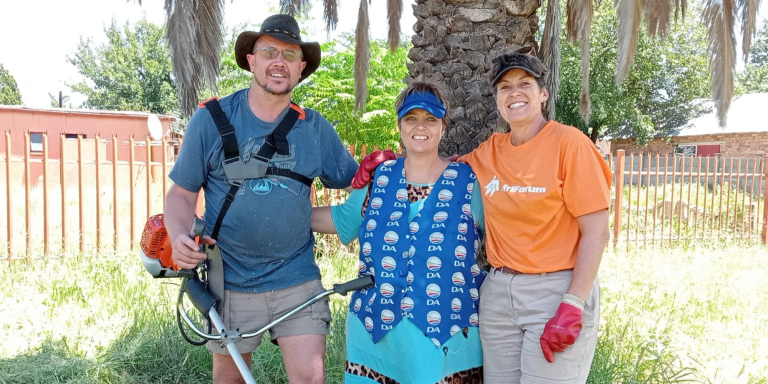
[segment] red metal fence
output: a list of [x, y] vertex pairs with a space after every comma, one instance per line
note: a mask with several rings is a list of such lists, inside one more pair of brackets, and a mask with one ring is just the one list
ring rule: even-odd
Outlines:
[[731, 158], [718, 157], [695, 157], [680, 155], [665, 155], [643, 152], [626, 154], [622, 149], [608, 160], [614, 172], [613, 208], [613, 245], [624, 242], [627, 248], [632, 244], [642, 246], [678, 243], [684, 241], [750, 241], [768, 244], [768, 216], [765, 193], [768, 188], [768, 157]]
[[[77, 252], [81, 254], [136, 251], [147, 216], [163, 212], [165, 195], [170, 185], [167, 175], [173, 165], [174, 155], [181, 142], [153, 141], [148, 139], [120, 141], [114, 137], [107, 139], [99, 138], [85, 139], [79, 134], [77, 139], [61, 137], [61, 159], [49, 158], [47, 134], [43, 134], [42, 150], [38, 153], [30, 153], [30, 136], [26, 132], [23, 143], [12, 143], [10, 132], [5, 132], [5, 154], [11, 153], [11, 145], [25, 145], [26, 151], [23, 158], [1, 158], [4, 165], [0, 171], [0, 179], [5, 181], [5, 203], [0, 208], [0, 215], [5, 217], [5, 230], [0, 231], [0, 243], [6, 243], [0, 253], [7, 260], [36, 258], [65, 255]], [[322, 188], [319, 182], [311, 189], [312, 204], [327, 205], [342, 201], [347, 194], [340, 190], [333, 191]], [[364, 144], [357, 153], [358, 159], [366, 155], [367, 148]], [[198, 203], [198, 214], [202, 213], [202, 198]], [[159, 147], [163, 156], [155, 156]], [[356, 154], [353, 145], [349, 152]]]
[[[163, 198], [170, 184], [165, 176], [173, 164], [167, 160], [173, 153], [173, 144], [164, 139], [160, 141], [136, 140], [119, 141], [116, 137], [85, 139], [80, 134], [76, 140], [61, 135], [60, 159], [49, 158], [48, 135], [43, 133], [41, 152], [32, 154], [29, 134], [25, 132], [24, 143], [12, 143], [10, 132], [5, 132], [5, 153], [10, 154], [12, 145], [25, 145], [24, 158], [5, 157], [2, 177], [5, 181], [5, 204], [0, 208], [6, 220], [5, 231], [0, 237], [5, 244], [2, 251], [8, 259], [46, 255], [63, 255], [78, 250], [114, 251], [134, 249], [147, 215], [163, 210]], [[162, 161], [152, 161], [154, 149], [162, 149]], [[144, 158], [137, 158], [137, 151]]]
[[[153, 142], [148, 139], [120, 141], [115, 138], [61, 139], [61, 159], [49, 159], [47, 135], [43, 135], [42, 152], [34, 155], [30, 154], [30, 141], [28, 133], [23, 144], [27, 148], [23, 159], [4, 158], [0, 176], [5, 182], [5, 203], [0, 209], [0, 215], [6, 218], [5, 231], [0, 231], [0, 241], [6, 244], [0, 251], [8, 260], [80, 253], [128, 252], [136, 250], [146, 218], [164, 209], [164, 197], [170, 185], [167, 175], [173, 164], [176, 143], [165, 140]], [[623, 150], [607, 160], [614, 170], [613, 208], [613, 246], [668, 244], [683, 241], [741, 240], [768, 243], [768, 211], [766, 207], [765, 191], [768, 187], [768, 162], [766, 158], [702, 158], [641, 153], [626, 155]], [[311, 194], [313, 205], [328, 205], [341, 201], [346, 194], [340, 190], [332, 191], [315, 184]], [[358, 152], [353, 145], [349, 151], [359, 159], [367, 154], [367, 146], [362, 146]], [[11, 153], [10, 132], [5, 133], [5, 153]], [[32, 169], [42, 167], [41, 178], [32, 177]], [[163, 153], [159, 161], [152, 161], [157, 148]]]

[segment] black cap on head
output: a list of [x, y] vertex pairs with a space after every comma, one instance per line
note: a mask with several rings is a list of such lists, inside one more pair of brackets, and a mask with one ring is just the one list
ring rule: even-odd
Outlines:
[[296, 44], [301, 47], [306, 65], [302, 72], [299, 82], [301, 82], [315, 71], [319, 66], [321, 58], [321, 52], [319, 43], [315, 42], [302, 42], [299, 27], [297, 21], [291, 16], [283, 14], [278, 14], [267, 17], [263, 23], [259, 32], [245, 31], [238, 36], [235, 47], [236, 60], [239, 67], [250, 72], [250, 67], [246, 56], [253, 53], [254, 46], [256, 42], [261, 36], [266, 35], [284, 42], [291, 44]]
[[513, 69], [521, 69], [525, 71], [535, 78], [539, 79], [545, 76], [547, 72], [546, 68], [539, 58], [530, 54], [531, 49], [526, 47], [510, 53], [503, 54], [493, 59], [492, 76], [491, 86], [495, 86], [504, 74]]

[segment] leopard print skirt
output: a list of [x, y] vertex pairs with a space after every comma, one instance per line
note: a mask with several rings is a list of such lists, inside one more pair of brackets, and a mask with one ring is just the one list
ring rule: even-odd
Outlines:
[[[469, 369], [451, 374], [443, 378], [434, 384], [483, 384], [482, 375], [482, 367], [475, 367]], [[346, 361], [345, 370], [346, 374], [361, 376], [370, 379], [379, 384], [400, 384], [399, 382], [368, 367], [363, 365]]]

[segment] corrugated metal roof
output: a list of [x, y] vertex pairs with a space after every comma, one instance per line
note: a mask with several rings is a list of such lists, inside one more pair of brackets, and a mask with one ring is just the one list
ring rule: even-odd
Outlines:
[[[140, 117], [146, 117], [153, 114], [152, 113], [133, 111], [120, 111], [100, 110], [80, 109], [58, 108], [34, 108], [22, 106], [4, 105], [0, 105], [0, 110], [6, 109], [7, 110], [20, 110], [33, 112], [54, 113], [73, 114], [96, 115], [110, 115]], [[169, 115], [157, 114], [158, 118], [171, 119], [176, 119], [176, 117]]]
[[730, 133], [768, 132], [768, 93], [757, 93], [755, 94], [747, 94], [733, 100], [729, 109], [725, 127], [720, 127], [716, 111], [700, 116], [692, 120], [675, 132], [670, 132], [667, 136], [689, 136], [715, 134]]

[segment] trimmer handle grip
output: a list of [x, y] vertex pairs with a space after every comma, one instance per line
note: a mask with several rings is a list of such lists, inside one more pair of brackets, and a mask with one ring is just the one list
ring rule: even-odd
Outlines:
[[[205, 221], [196, 216], [195, 216], [191, 230], [189, 236], [195, 241], [198, 246], [198, 252], [204, 252], [204, 245], [202, 242], [202, 237], [204, 236], [205, 232], [206, 225]], [[196, 269], [183, 269], [176, 272], [180, 277], [184, 277], [191, 278], [197, 274]]]
[[344, 296], [351, 291], [355, 291], [373, 286], [374, 284], [374, 279], [372, 275], [368, 275], [346, 282], [347, 283], [335, 284], [333, 286], [333, 290], [338, 293]]
[[205, 221], [196, 216], [195, 215], [192, 227], [190, 232], [190, 236], [197, 244], [200, 248], [200, 252], [203, 252], [201, 242], [202, 244], [202, 239], [205, 233], [206, 224]]

